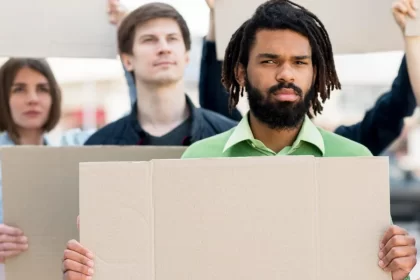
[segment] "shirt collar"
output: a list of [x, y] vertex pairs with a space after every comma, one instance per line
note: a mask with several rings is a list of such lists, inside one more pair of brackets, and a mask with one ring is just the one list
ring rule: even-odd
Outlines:
[[[306, 142], [314, 146], [319, 149], [323, 156], [325, 152], [325, 148], [323, 139], [321, 134], [316, 126], [311, 121], [308, 116], [305, 116], [302, 126], [297, 137], [292, 146], [292, 149], [297, 147], [300, 142]], [[223, 152], [224, 152], [241, 142], [249, 140], [255, 140], [248, 119], [249, 113], [242, 118], [242, 119], [232, 133], [225, 145]]]
[[[0, 146], [14, 146], [16, 145], [13, 140], [12, 140], [7, 132], [2, 132], [4, 133], [0, 133]], [[49, 146], [50, 144], [50, 140], [49, 142], [46, 136], [44, 136], [44, 144], [45, 146]]]

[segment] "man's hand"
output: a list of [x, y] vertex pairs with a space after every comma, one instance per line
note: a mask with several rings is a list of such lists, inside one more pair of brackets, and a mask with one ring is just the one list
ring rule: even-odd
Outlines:
[[407, 36], [405, 35], [407, 19], [411, 18], [415, 19], [418, 14], [418, 0], [397, 0], [393, 4], [392, 9], [394, 17], [396, 22], [399, 26], [404, 36], [405, 46], [405, 53], [407, 61], [407, 67], [409, 75], [411, 85], [414, 94], [416, 98], [417, 104], [420, 105], [420, 36]]
[[391, 226], [386, 232], [380, 244], [379, 260], [379, 266], [386, 271], [392, 273], [392, 280], [404, 280], [410, 273], [416, 264], [416, 257], [417, 251], [415, 245], [415, 241], [414, 237], [408, 235], [407, 231], [397, 226]]
[[93, 258], [93, 254], [79, 243], [74, 240], [70, 240], [67, 245], [67, 249], [64, 251], [63, 264], [63, 270], [64, 280], [91, 280], [94, 272], [93, 267], [94, 267]]
[[407, 19], [407, 17], [410, 17], [414, 19], [416, 16], [416, 12], [417, 8], [415, 0], [398, 0], [393, 3], [392, 8], [393, 15], [395, 20], [401, 29], [404, 34], [405, 32], [406, 25]]
[[121, 4], [119, 0], [108, 0], [108, 11], [109, 19], [110, 23], [115, 25], [118, 27], [121, 23], [124, 18], [128, 13], [128, 10]]
[[27, 238], [20, 229], [12, 227], [2, 224], [0, 224], [0, 263], [4, 263], [5, 259], [16, 256], [20, 254], [28, 249], [28, 240]]

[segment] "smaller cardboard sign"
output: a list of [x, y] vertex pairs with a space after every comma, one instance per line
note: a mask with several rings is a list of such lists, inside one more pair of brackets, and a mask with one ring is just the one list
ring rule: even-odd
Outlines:
[[[62, 257], [68, 240], [80, 238], [76, 223], [76, 218], [79, 213], [79, 163], [86, 161], [126, 161], [149, 160], [157, 158], [180, 158], [186, 147], [137, 147], [116, 147], [112, 146], [96, 147], [35, 147], [21, 146], [1, 149], [4, 219], [5, 224], [21, 228], [29, 240], [29, 250], [15, 258], [8, 259], [5, 265], [6, 279], [11, 280], [33, 279], [52, 280], [62, 279]], [[118, 190], [125, 191], [123, 181], [132, 179], [123, 177], [121, 181], [115, 183], [114, 187]], [[100, 193], [89, 198], [91, 204], [96, 205]], [[107, 206], [113, 209], [113, 203]]]
[[98, 58], [104, 58], [117, 59], [117, 28], [109, 23], [106, 0], [73, 0], [69, 1], [51, 0], [14, 0], [12, 1], [2, 1], [2, 8], [3, 12], [0, 18], [0, 56], [11, 57], [35, 57], [39, 58], [48, 57]]

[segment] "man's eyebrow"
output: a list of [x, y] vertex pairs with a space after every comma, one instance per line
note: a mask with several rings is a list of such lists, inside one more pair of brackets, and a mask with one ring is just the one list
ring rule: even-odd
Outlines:
[[[281, 56], [276, 54], [270, 53], [260, 53], [262, 54], [258, 54], [258, 58], [278, 59]], [[309, 55], [297, 55], [292, 57], [294, 58], [292, 59], [299, 60], [304, 60], [313, 58]]]
[[311, 59], [312, 57], [309, 55], [301, 55], [299, 56], [294, 56], [294, 59], [299, 60]]
[[265, 58], [274, 59], [279, 58], [279, 55], [278, 55], [271, 53], [262, 53], [258, 54], [258, 57], [261, 58]]

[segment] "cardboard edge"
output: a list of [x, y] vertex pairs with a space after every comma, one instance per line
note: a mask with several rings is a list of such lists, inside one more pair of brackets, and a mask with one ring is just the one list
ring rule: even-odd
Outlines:
[[[155, 215], [156, 211], [155, 204], [155, 194], [153, 186], [154, 186], [154, 175], [153, 177], [156, 161], [156, 159], [153, 159], [148, 162], [149, 169], [148, 167], [148, 175], [149, 177], [148, 181], [150, 185], [151, 193], [151, 199], [150, 204], [152, 209], [151, 210], [151, 230], [150, 228], [151, 233], [152, 243], [153, 245], [151, 249], [152, 267], [152, 275], [150, 280], [152, 280], [156, 279], [156, 249], [155, 251], [156, 245], [155, 223]], [[174, 160], [178, 160], [180, 159], [176, 159]]]

